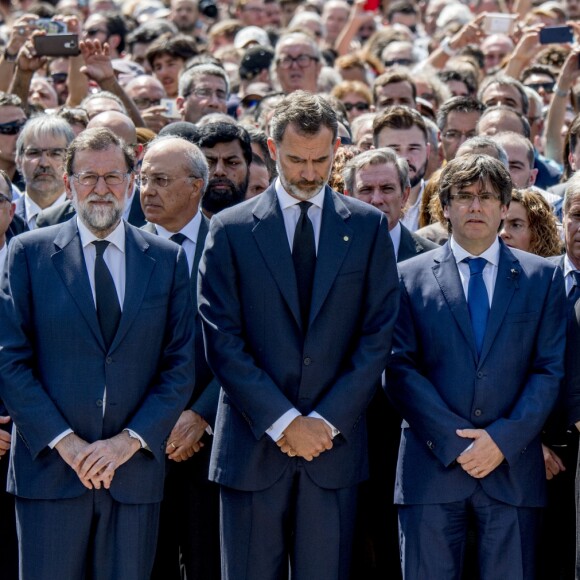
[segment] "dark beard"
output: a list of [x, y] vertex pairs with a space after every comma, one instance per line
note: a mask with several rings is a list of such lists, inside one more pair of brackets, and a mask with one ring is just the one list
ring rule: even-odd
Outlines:
[[[224, 209], [234, 206], [244, 200], [249, 181], [249, 177], [247, 174], [245, 181], [239, 186], [230, 180], [225, 178], [214, 178], [210, 180], [201, 200], [201, 205], [204, 210], [212, 215], [218, 213]], [[218, 189], [216, 185], [227, 186], [227, 189]]]
[[424, 165], [416, 171], [416, 173], [414, 177], [410, 178], [410, 184], [411, 188], [412, 188], [419, 184], [425, 175], [428, 162], [428, 158]]

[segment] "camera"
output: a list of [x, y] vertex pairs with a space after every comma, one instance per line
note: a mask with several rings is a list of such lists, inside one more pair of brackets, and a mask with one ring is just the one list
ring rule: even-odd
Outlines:
[[215, 19], [218, 15], [218, 11], [217, 4], [215, 0], [199, 0], [198, 7], [200, 13], [209, 18]]

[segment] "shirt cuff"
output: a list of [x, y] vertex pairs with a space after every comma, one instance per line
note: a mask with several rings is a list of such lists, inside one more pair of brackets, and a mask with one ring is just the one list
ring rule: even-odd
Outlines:
[[123, 429], [128, 433], [131, 438], [137, 439], [140, 443], [142, 449], [150, 450], [149, 449], [147, 444], [144, 440], [140, 435], [131, 429], [125, 428], [127, 429]]
[[296, 408], [292, 408], [286, 412], [267, 429], [266, 432], [272, 439], [274, 441], [278, 441], [283, 435], [284, 430], [286, 429], [295, 418], [301, 416], [300, 412], [295, 409]]
[[69, 434], [73, 433], [73, 430], [69, 428], [65, 431], [53, 439], [48, 445], [50, 449], [54, 449], [59, 442], [65, 437]]
[[315, 411], [312, 411], [307, 417], [321, 419], [328, 425], [332, 432], [331, 438], [333, 439], [338, 435], [340, 434], [340, 431], [323, 417]]

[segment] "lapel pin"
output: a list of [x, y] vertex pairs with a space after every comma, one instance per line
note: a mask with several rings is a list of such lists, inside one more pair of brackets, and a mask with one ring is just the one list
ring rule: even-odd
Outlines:
[[349, 241], [349, 237], [348, 236], [344, 236], [343, 239], [346, 243], [347, 242]]

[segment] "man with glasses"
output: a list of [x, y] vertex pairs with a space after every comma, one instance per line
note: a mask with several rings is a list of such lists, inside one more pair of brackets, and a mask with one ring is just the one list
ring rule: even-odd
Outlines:
[[301, 32], [294, 32], [282, 36], [276, 45], [274, 59], [276, 76], [282, 91], [287, 94], [297, 90], [302, 90], [314, 93], [318, 92], [317, 85], [318, 78], [322, 68], [322, 60], [321, 53], [316, 41], [306, 34]]
[[83, 26], [84, 38], [92, 41], [99, 40], [101, 44], [106, 42], [109, 46], [109, 54], [111, 59], [115, 59], [120, 58], [125, 48], [125, 37], [127, 34], [127, 28], [122, 16], [114, 12], [95, 12], [88, 17]]
[[214, 64], [200, 64], [187, 69], [181, 76], [179, 82], [179, 95], [176, 101], [177, 106], [182, 116], [182, 120], [196, 124], [203, 116], [213, 113], [226, 113], [230, 89], [229, 80], [225, 71], [222, 67]]
[[189, 580], [220, 580], [219, 539], [219, 499], [217, 486], [207, 480], [213, 428], [218, 404], [219, 386], [206, 363], [201, 325], [197, 310], [197, 272], [210, 222], [200, 210], [200, 200], [209, 179], [207, 160], [197, 146], [179, 137], [169, 136], [156, 139], [148, 147], [144, 157], [140, 177], [142, 203], [148, 222], [143, 229], [180, 244], [186, 254], [190, 272], [191, 294], [195, 315], [195, 385], [193, 394], [169, 436], [165, 451], [167, 458], [167, 475], [161, 513], [157, 551], [152, 580], [180, 580], [180, 560]]
[[509, 249], [497, 236], [510, 202], [512, 185], [506, 166], [487, 155], [461, 155], [448, 163], [441, 174], [439, 196], [452, 235], [445, 246], [398, 265], [402, 291], [401, 306], [395, 331], [391, 361], [386, 370], [386, 392], [404, 419], [394, 500], [398, 504], [403, 573], [405, 579], [427, 578], [437, 580], [460, 578], [464, 557], [466, 531], [471, 517], [476, 520], [479, 575], [483, 578], [509, 578], [515, 580], [534, 579], [538, 533], [546, 498], [544, 462], [540, 436], [546, 420], [558, 396], [563, 372], [566, 321], [564, 281], [560, 268], [530, 253]]
[[0, 92], [0, 169], [4, 170], [12, 181], [17, 183], [13, 187], [13, 192], [16, 198], [20, 197], [20, 193], [19, 188], [25, 188], [22, 179], [16, 167], [16, 144], [17, 138], [27, 120], [27, 118], [22, 107], [21, 99], [16, 95], [9, 93]]
[[440, 144], [445, 161], [450, 161], [455, 157], [458, 149], [465, 141], [477, 134], [477, 124], [485, 107], [481, 102], [469, 97], [455, 97], [445, 102], [440, 108], [437, 115], [437, 123], [440, 133]]
[[23, 196], [16, 203], [16, 214], [25, 220], [29, 229], [34, 229], [36, 225], [36, 218], [42, 210], [60, 205], [66, 201], [63, 173], [64, 164], [67, 147], [71, 143], [75, 136], [70, 126], [64, 119], [50, 115], [40, 115], [29, 120], [18, 137], [16, 145], [17, 152], [16, 163], [24, 179], [26, 189]]
[[166, 98], [166, 92], [161, 83], [157, 78], [149, 75], [141, 75], [130, 81], [124, 88], [126, 93], [133, 101], [139, 111], [144, 122], [147, 127], [157, 133], [164, 127], [173, 120], [164, 114], [168, 112], [165, 106], [161, 105], [161, 99]]
[[0, 374], [0, 395], [15, 424], [17, 436], [13, 437], [8, 488], [16, 497], [20, 557], [22, 578], [112, 579], [141, 580], [150, 576], [154, 555], [165, 468], [165, 447], [168, 436], [191, 395], [194, 377], [193, 314], [186, 256], [180, 247], [127, 224], [120, 219], [134, 179], [134, 153], [107, 128], [88, 129], [73, 141], [66, 156], [65, 186], [77, 210], [77, 217], [61, 225], [31, 232], [11, 240], [5, 273], [0, 289]]

